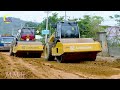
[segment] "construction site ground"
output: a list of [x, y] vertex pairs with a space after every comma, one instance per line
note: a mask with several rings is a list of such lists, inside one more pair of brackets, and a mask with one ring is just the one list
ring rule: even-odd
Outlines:
[[40, 58], [23, 58], [19, 57], [9, 56], [9, 52], [0, 52], [0, 79], [120, 79], [120, 60], [114, 60], [114, 58], [106, 57], [97, 56], [97, 57], [96, 61], [82, 61], [78, 63], [59, 63], [55, 61], [48, 61], [44, 60], [43, 56]]

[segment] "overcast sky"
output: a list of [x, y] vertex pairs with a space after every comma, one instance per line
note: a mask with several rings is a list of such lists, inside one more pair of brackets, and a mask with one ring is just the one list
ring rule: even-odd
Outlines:
[[[81, 18], [85, 15], [89, 15], [94, 16], [94, 15], [101, 16], [104, 18], [104, 22], [101, 24], [106, 25], [114, 25], [117, 23], [115, 21], [110, 19], [109, 16], [113, 16], [115, 14], [120, 14], [120, 11], [66, 11], [68, 17], [66, 18]], [[0, 17], [2, 17], [7, 14], [9, 14], [10, 17], [14, 17], [22, 19], [22, 20], [31, 21], [41, 22], [43, 19], [44, 18], [46, 17], [46, 13], [43, 11], [0, 11]], [[58, 14], [58, 16], [64, 16], [65, 15], [65, 11], [51, 11], [51, 13], [49, 14], [51, 17], [52, 13], [57, 12]]]

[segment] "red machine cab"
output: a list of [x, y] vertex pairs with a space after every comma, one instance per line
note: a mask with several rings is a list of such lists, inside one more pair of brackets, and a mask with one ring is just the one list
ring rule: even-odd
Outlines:
[[33, 28], [23, 28], [19, 31], [20, 33], [20, 40], [23, 41], [34, 41], [35, 39], [35, 29]]

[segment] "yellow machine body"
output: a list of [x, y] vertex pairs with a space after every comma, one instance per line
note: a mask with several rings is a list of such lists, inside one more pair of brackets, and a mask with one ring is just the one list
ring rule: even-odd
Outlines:
[[43, 52], [43, 46], [41, 42], [26, 42], [22, 41], [24, 42], [17, 42], [17, 45], [15, 46], [13, 46], [12, 52], [17, 56], [22, 56], [23, 58], [24, 54], [26, 58], [27, 55], [25, 54], [29, 54], [31, 56], [29, 57], [34, 56], [41, 57], [41, 55]]
[[57, 42], [57, 45], [56, 43], [55, 47], [52, 48], [52, 55], [55, 56], [59, 56], [65, 53], [70, 53], [75, 52], [73, 53], [82, 52], [100, 52], [102, 50], [101, 47], [100, 43], [99, 42], [89, 43], [67, 43]]
[[19, 51], [43, 51], [43, 45], [21, 45], [17, 44], [19, 45], [13, 47], [13, 53], [15, 53]]

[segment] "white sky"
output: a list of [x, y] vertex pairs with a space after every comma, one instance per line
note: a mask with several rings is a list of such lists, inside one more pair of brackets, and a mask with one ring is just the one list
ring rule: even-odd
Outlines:
[[[68, 17], [66, 18], [81, 18], [85, 15], [89, 15], [94, 16], [94, 15], [101, 16], [104, 18], [104, 22], [101, 24], [106, 25], [114, 25], [117, 23], [115, 21], [110, 19], [109, 16], [113, 16], [115, 14], [120, 14], [120, 11], [68, 11], [66, 12]], [[11, 15], [10, 16], [10, 17], [14, 17], [19, 18], [22, 20], [31, 21], [41, 22], [43, 19], [44, 18], [46, 17], [46, 13], [43, 11], [0, 11], [0, 17], [2, 17], [7, 14]], [[52, 13], [57, 12], [58, 14], [58, 16], [64, 16], [65, 15], [65, 11], [53, 11], [49, 14], [51, 17]]]

